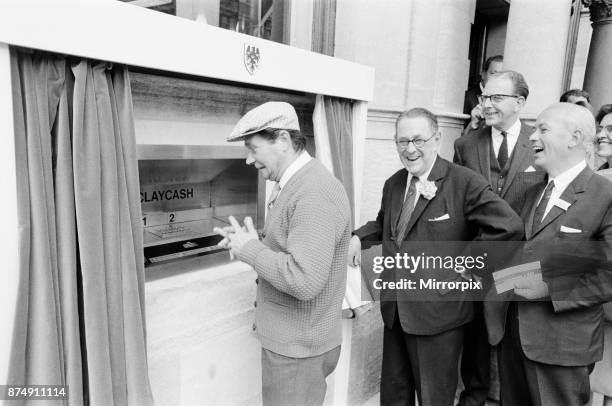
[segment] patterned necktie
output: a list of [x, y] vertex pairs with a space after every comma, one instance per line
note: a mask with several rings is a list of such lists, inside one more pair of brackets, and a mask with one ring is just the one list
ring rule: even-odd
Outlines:
[[499, 149], [497, 158], [500, 168], [500, 169], [504, 169], [508, 159], [508, 150], [507, 137], [507, 133], [506, 131], [502, 131], [500, 132], [503, 138], [502, 142]]
[[547, 186], [545, 190], [542, 198], [540, 202], [536, 208], [532, 225], [532, 234], [535, 233], [544, 218], [544, 214], [554, 188], [554, 181], [550, 181]]
[[274, 204], [276, 199], [280, 193], [281, 189], [279, 182], [276, 182], [273, 188], [268, 201], [267, 206], [268, 210], [271, 210]]
[[416, 183], [418, 182], [419, 178], [415, 176], [412, 176], [404, 202], [401, 211], [397, 224], [397, 239], [398, 245], [402, 241], [406, 232], [407, 228], [411, 215], [414, 210], [416, 195]]

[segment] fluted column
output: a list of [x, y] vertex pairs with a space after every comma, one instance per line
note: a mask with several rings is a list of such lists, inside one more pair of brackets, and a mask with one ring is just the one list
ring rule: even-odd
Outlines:
[[534, 119], [545, 107], [558, 100], [563, 89], [563, 79], [564, 65], [570, 19], [571, 0], [511, 0], [507, 28], [503, 68], [520, 72], [524, 75], [530, 89], [530, 94], [523, 112], [523, 118]]
[[612, 0], [583, 0], [583, 4], [589, 7], [593, 30], [589, 51], [585, 75], [584, 88], [591, 94], [591, 103], [596, 110], [603, 104], [612, 103], [612, 82], [610, 74], [612, 73]]

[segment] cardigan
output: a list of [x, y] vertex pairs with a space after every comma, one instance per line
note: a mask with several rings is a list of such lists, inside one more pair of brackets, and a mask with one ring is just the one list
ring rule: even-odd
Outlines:
[[313, 159], [292, 176], [268, 213], [262, 235], [262, 240], [250, 240], [242, 248], [236, 257], [252, 266], [258, 275], [255, 315], [256, 332], [264, 348], [284, 356], [300, 358], [316, 356], [325, 353], [341, 344], [341, 307], [345, 291], [348, 248], [352, 226], [350, 206], [344, 187], [321, 163]]

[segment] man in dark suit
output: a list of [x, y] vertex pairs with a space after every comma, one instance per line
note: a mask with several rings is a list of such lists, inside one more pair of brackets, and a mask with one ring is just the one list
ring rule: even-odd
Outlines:
[[503, 406], [585, 405], [590, 402], [589, 373], [594, 363], [602, 358], [603, 344], [602, 303], [612, 300], [612, 183], [589, 169], [585, 161], [587, 144], [593, 141], [595, 134], [595, 124], [592, 114], [585, 108], [567, 103], [558, 103], [549, 107], [537, 118], [535, 131], [530, 138], [536, 164], [547, 172], [547, 179], [529, 189], [521, 215], [525, 223], [526, 239], [522, 262], [540, 261], [543, 278], [526, 278], [514, 283], [513, 302], [486, 302], [485, 309], [490, 342], [494, 344], [500, 343], [500, 363], [501, 401]]
[[[477, 240], [498, 241], [521, 239], [523, 234], [520, 219], [504, 201], [492, 192], [485, 179], [471, 170], [451, 163], [438, 156], [441, 140], [436, 117], [426, 109], [416, 108], [403, 113], [397, 118], [395, 140], [398, 153], [405, 168], [398, 171], [385, 182], [380, 210], [375, 221], [371, 221], [354, 232], [349, 249], [349, 262], [358, 263], [362, 240], [365, 246], [382, 243], [383, 259], [395, 258], [399, 255], [444, 255], [444, 245], [452, 246], [452, 242]], [[418, 285], [417, 289], [381, 289], [381, 309], [384, 325], [383, 359], [380, 396], [382, 405], [415, 405], [415, 391], [420, 406], [452, 406], [457, 385], [459, 356], [463, 338], [463, 326], [473, 318], [473, 307], [466, 292], [422, 288]], [[452, 270], [421, 270], [416, 273], [407, 272], [398, 266], [389, 266], [381, 275], [382, 282], [399, 281], [408, 277], [457, 282], [470, 279], [469, 275], [462, 275]]]
[[[486, 126], [473, 131], [456, 140], [454, 162], [478, 172], [488, 180], [494, 192], [508, 202], [515, 212], [520, 213], [524, 203], [525, 193], [528, 188], [544, 179], [545, 173], [533, 167], [534, 156], [529, 143], [529, 136], [535, 129], [523, 123], [518, 119], [529, 93], [528, 86], [521, 73], [510, 71], [500, 71], [488, 81], [480, 98]], [[476, 303], [475, 318], [466, 328], [461, 369], [461, 373], [465, 388], [460, 396], [459, 406], [484, 406], [489, 392], [490, 370], [490, 348], [487, 343], [487, 334], [484, 320], [482, 303]]]

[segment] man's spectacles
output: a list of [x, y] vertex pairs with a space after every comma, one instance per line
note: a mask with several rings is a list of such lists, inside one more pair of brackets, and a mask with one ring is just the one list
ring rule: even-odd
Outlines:
[[523, 97], [518, 95], [498, 94], [493, 94], [491, 95], [482, 95], [478, 96], [478, 100], [480, 104], [484, 104], [487, 100], [490, 100], [493, 104], [497, 104], [502, 102], [505, 98], [511, 97], [514, 98], [518, 98]]
[[416, 148], [423, 148], [425, 145], [425, 143], [432, 139], [435, 135], [435, 133], [427, 139], [418, 138], [411, 140], [405, 139], [401, 139], [396, 141], [396, 144], [403, 149], [408, 148], [409, 144], [413, 143]]
[[602, 131], [603, 130], [605, 131], [606, 135], [611, 136], [612, 136], [612, 125], [607, 125], [605, 126], [597, 126], [596, 131], [598, 133]]

